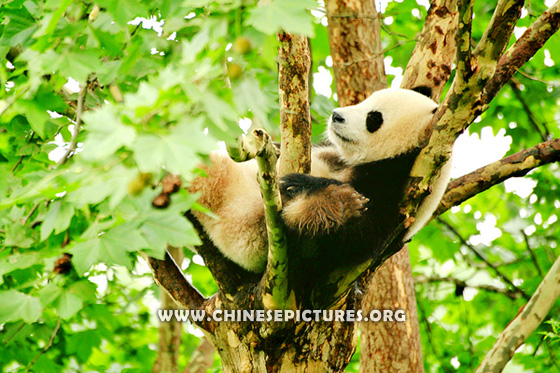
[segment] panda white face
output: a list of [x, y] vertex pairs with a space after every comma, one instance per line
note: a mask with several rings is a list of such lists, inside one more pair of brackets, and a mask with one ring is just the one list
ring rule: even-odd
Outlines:
[[427, 127], [438, 106], [435, 102], [423, 95], [414, 91], [405, 89], [385, 89], [376, 92], [359, 104], [351, 106], [335, 109], [328, 122], [328, 137], [331, 142], [336, 145], [344, 159], [352, 165], [361, 164], [383, 159], [391, 158], [409, 151], [419, 146], [422, 134]]

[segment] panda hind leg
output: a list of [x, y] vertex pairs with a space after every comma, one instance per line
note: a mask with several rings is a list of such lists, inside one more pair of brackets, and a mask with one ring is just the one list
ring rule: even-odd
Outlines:
[[284, 205], [282, 212], [282, 218], [287, 227], [304, 235], [312, 237], [330, 233], [340, 228], [351, 219], [362, 215], [367, 209], [366, 205], [369, 200], [361, 195], [349, 185], [333, 179], [323, 178], [300, 174], [289, 174], [281, 180], [280, 187]]

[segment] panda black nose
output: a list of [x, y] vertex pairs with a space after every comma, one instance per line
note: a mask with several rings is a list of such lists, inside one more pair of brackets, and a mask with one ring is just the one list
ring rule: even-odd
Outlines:
[[332, 122], [335, 123], [344, 123], [345, 121], [344, 117], [336, 111], [333, 111], [332, 114]]

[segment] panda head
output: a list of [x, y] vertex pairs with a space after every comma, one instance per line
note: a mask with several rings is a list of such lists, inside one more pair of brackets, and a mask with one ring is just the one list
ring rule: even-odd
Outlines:
[[332, 113], [328, 123], [328, 138], [339, 150], [343, 158], [350, 164], [356, 165], [393, 157], [406, 153], [419, 146], [423, 134], [430, 122], [438, 106], [433, 100], [415, 91], [404, 89], [385, 89], [376, 92], [359, 104], [336, 109]]

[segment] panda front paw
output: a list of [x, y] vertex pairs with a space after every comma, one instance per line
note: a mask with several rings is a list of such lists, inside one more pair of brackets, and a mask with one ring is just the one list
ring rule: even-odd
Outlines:
[[298, 174], [293, 174], [285, 177], [281, 183], [281, 191], [284, 202], [284, 207], [282, 211], [282, 218], [287, 226], [303, 235], [310, 236], [318, 236], [332, 232], [346, 224], [349, 220], [361, 216], [367, 210], [366, 206], [369, 200], [361, 195], [351, 186], [332, 179], [321, 178]]

